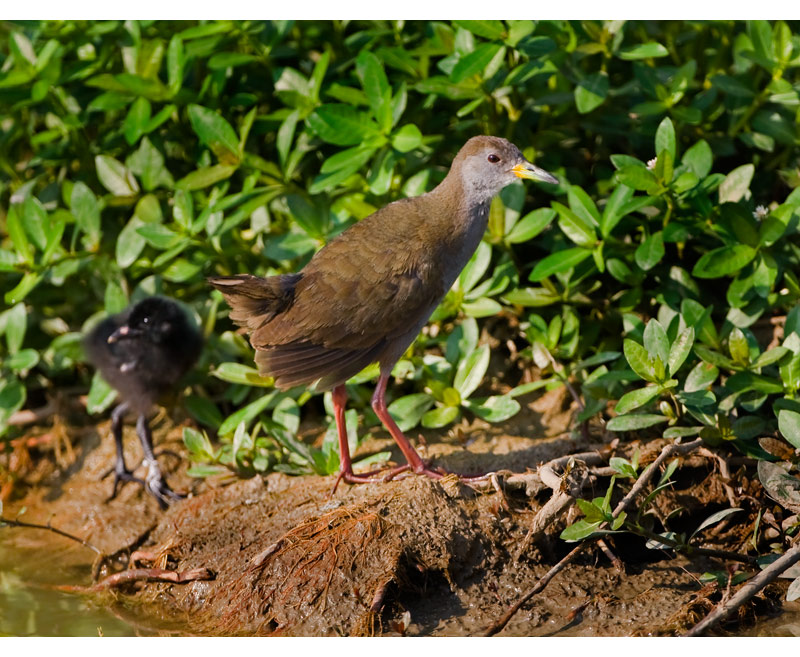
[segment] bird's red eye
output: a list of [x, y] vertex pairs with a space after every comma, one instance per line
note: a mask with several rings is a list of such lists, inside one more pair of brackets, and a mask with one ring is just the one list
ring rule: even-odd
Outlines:
[[488, 155], [488, 158], [487, 158], [490, 163], [496, 163], [500, 161], [500, 157], [498, 155], [491, 153], [493, 154]]

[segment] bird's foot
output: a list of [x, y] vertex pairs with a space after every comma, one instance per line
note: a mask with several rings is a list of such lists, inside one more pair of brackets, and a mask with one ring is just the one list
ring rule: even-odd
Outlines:
[[168, 485], [165, 481], [158, 465], [156, 462], [145, 459], [144, 462], [148, 469], [145, 481], [142, 482], [146, 491], [156, 499], [162, 509], [166, 509], [171, 502], [177, 501], [185, 498], [185, 496], [175, 492]]
[[380, 483], [392, 480], [403, 474], [413, 474], [408, 464], [400, 466], [382, 468], [363, 473], [356, 474], [349, 468], [339, 472], [337, 478], [331, 491], [331, 496], [335, 493], [340, 482], [343, 481], [350, 484]]
[[121, 487], [121, 485], [127, 482], [135, 482], [143, 486], [145, 485], [145, 481], [133, 475], [134, 474], [126, 469], [117, 469], [115, 468], [110, 470], [103, 475], [103, 479], [113, 472], [114, 474], [114, 481], [111, 495], [106, 500], [106, 502], [113, 500], [117, 495]]
[[423, 461], [415, 468], [408, 464], [356, 474], [350, 469], [340, 471], [331, 491], [331, 496], [335, 493], [341, 480], [350, 484], [383, 483], [394, 480], [403, 474], [402, 478], [413, 475], [421, 475], [438, 480], [448, 475], [455, 475], [460, 480], [467, 484], [483, 481], [490, 477], [491, 473], [464, 474], [453, 472], [437, 466], [432, 466]]

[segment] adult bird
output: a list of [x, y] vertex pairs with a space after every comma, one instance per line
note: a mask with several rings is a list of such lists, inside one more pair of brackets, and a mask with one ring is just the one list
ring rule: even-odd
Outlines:
[[375, 473], [353, 474], [345, 423], [346, 381], [374, 361], [380, 364], [380, 376], [371, 402], [374, 411], [398, 445], [408, 463], [391, 471], [388, 476], [407, 470], [437, 478], [443, 473], [425, 464], [388, 412], [384, 395], [392, 368], [421, 330], [476, 249], [486, 230], [491, 200], [503, 188], [521, 177], [556, 184], [554, 176], [528, 162], [513, 143], [498, 137], [480, 136], [469, 139], [456, 155], [447, 176], [434, 190], [418, 197], [397, 200], [350, 227], [320, 250], [300, 272], [264, 278], [246, 274], [209, 278], [210, 284], [221, 291], [231, 308], [230, 319], [248, 330], [261, 375], [274, 376], [276, 386], [283, 389], [317, 381], [317, 390], [331, 389], [341, 457], [339, 479], [352, 483], [376, 481]]
[[[154, 454], [147, 414], [154, 404], [175, 388], [179, 380], [195, 363], [202, 349], [203, 340], [199, 331], [174, 301], [161, 297], [148, 297], [119, 314], [106, 318], [95, 326], [84, 339], [84, 349], [89, 361], [99, 370], [100, 374], [118, 393], [121, 401], [112, 412], [112, 431], [116, 446], [112, 499], [116, 495], [121, 482], [133, 481], [141, 484], [165, 509], [169, 502], [183, 497], [170, 489], [164, 479]], [[129, 411], [137, 415], [137, 434], [142, 446], [147, 473], [144, 480], [138, 478], [126, 467], [123, 451], [123, 418]]]

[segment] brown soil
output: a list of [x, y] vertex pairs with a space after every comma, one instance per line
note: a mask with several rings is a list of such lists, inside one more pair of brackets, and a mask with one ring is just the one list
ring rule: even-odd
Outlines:
[[[137, 581], [90, 595], [148, 631], [209, 635], [480, 635], [566, 553], [570, 546], [555, 537], [577, 516], [574, 510], [549, 528], [547, 537], [516, 558], [534, 514], [550, 496], [549, 488], [529, 497], [524, 491], [478, 493], [453, 477], [438, 482], [419, 477], [368, 485], [342, 486], [331, 496], [332, 478], [272, 475], [224, 484], [190, 479], [185, 473], [185, 460], [169, 456], [170, 451], [183, 456], [179, 429], [162, 420], [154, 435], [172, 488], [194, 493], [165, 512], [136, 485], [127, 484], [116, 499], [107, 501], [112, 481], [101, 477], [114, 461], [106, 422], [75, 440], [75, 461], [67, 468], [56, 468], [52, 459], [40, 458], [4, 511], [7, 518], [25, 506], [25, 521], [47, 523], [87, 539], [110, 557], [104, 561], [103, 575], [128, 568], [160, 568], [181, 573], [206, 568], [214, 578], [180, 583]], [[642, 539], [620, 535], [606, 541], [625, 566], [620, 571], [603, 553], [589, 549], [516, 614], [502, 635], [672, 635], [692, 625], [717, 603], [725, 591], [699, 583], [701, 573], [725, 568], [708, 560], [688, 560], [645, 548]], [[525, 470], [556, 457], [588, 448], [579, 438], [566, 434], [573, 413], [563, 388], [546, 394], [499, 429], [479, 422], [445, 436], [427, 434], [427, 456], [456, 471]], [[681, 504], [683, 518], [698, 522], [717, 509], [730, 507], [712, 462], [699, 459], [687, 461], [676, 489], [663, 497], [664, 513]], [[51, 562], [74, 567], [91, 563], [92, 552], [49, 532], [17, 528], [0, 531], [3, 547], [24, 555], [40, 568]], [[722, 523], [709, 546], [736, 550], [753, 527], [741, 523]], [[779, 609], [785, 587], [773, 586], [740, 616], [745, 622]], [[126, 427], [126, 456], [132, 464], [140, 457], [134, 430]], [[643, 463], [653, 459], [662, 444], [643, 444]], [[603, 495], [608, 480], [601, 480], [596, 495]], [[136, 550], [138, 563], [128, 563]]]

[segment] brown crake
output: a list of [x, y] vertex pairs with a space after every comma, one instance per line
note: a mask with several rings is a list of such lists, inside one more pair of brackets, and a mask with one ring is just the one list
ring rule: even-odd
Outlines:
[[231, 308], [230, 319], [248, 330], [260, 373], [274, 377], [276, 386], [285, 388], [317, 381], [317, 389], [332, 389], [341, 458], [339, 478], [352, 483], [377, 480], [374, 474], [357, 475], [352, 472], [344, 416], [346, 396], [344, 382], [374, 361], [380, 364], [380, 377], [371, 402], [374, 410], [398, 444], [408, 463], [387, 473], [389, 477], [406, 470], [439, 478], [443, 472], [427, 467], [386, 410], [385, 391], [391, 369], [417, 335], [475, 251], [486, 229], [491, 200], [501, 189], [520, 177], [557, 184], [555, 177], [529, 163], [515, 145], [500, 137], [480, 136], [469, 139], [455, 157], [448, 175], [434, 190], [419, 197], [395, 201], [350, 227], [319, 251], [300, 272], [266, 278], [247, 275], [209, 278], [209, 283], [221, 291]]

